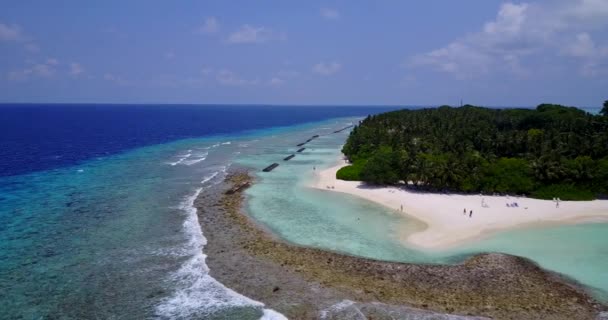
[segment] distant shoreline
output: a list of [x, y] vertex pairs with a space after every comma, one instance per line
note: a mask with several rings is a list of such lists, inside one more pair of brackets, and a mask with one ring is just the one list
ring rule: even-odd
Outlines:
[[[314, 172], [314, 177], [308, 186], [314, 188], [331, 192], [341, 192], [362, 198], [382, 205], [410, 218], [414, 218], [426, 224], [427, 228], [418, 232], [399, 234], [399, 238], [406, 245], [421, 249], [432, 250], [444, 250], [507, 230], [531, 226], [573, 224], [588, 222], [608, 222], [608, 200], [578, 201], [560, 201], [558, 209], [556, 203], [550, 200], [542, 200], [523, 197], [447, 194], [416, 192], [396, 187], [370, 187], [361, 182], [338, 180], [335, 173], [346, 164], [340, 159], [332, 167]], [[517, 202], [517, 207], [506, 206]], [[482, 208], [482, 199], [486, 206]], [[468, 217], [472, 209], [472, 216]], [[466, 214], [462, 213], [466, 208]]]

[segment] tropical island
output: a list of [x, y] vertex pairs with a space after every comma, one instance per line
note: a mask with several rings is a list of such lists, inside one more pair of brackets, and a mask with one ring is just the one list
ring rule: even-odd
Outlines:
[[445, 106], [434, 109], [402, 110], [367, 117], [354, 127], [342, 149], [343, 159], [337, 159], [334, 166], [317, 171], [309, 187], [353, 195], [382, 205], [408, 218], [418, 220], [422, 226], [416, 230], [405, 228], [396, 232], [399, 238], [406, 246], [429, 250], [443, 250], [464, 244], [470, 244], [499, 232], [525, 227], [542, 227], [554, 225], [604, 222], [608, 220], [608, 200], [602, 200], [608, 191], [608, 106], [603, 109], [601, 115], [593, 115], [577, 108], [543, 104], [534, 109], [494, 109], [471, 106], [456, 108]]
[[410, 187], [430, 191], [470, 193], [523, 195], [540, 199], [587, 200], [605, 197], [608, 191], [608, 100], [600, 115], [594, 115], [577, 108], [550, 104], [541, 104], [535, 109], [493, 109], [467, 105], [457, 108], [446, 106], [429, 109], [395, 111], [367, 117], [353, 129], [342, 151], [351, 164], [337, 171], [337, 178], [342, 180], [361, 181], [374, 185], [390, 185], [407, 183]]

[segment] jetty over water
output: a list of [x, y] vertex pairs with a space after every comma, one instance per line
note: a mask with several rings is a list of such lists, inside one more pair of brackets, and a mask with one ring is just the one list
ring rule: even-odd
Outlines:
[[305, 150], [307, 148], [301, 148], [296, 151], [299, 153]]
[[295, 154], [292, 154], [283, 159], [284, 161], [288, 161], [294, 157], [295, 157]]

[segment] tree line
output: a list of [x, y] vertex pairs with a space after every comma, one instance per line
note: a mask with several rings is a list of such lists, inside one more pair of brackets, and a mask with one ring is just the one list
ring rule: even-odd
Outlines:
[[550, 104], [541, 104], [535, 109], [494, 109], [468, 105], [457, 108], [448, 106], [416, 110], [403, 110], [368, 116], [353, 129], [342, 151], [352, 164], [337, 172], [338, 179], [363, 181], [372, 184], [390, 184], [407, 183], [411, 187], [434, 191], [444, 191], [474, 193], [494, 193], [526, 195], [543, 199], [558, 197], [564, 200], [588, 200], [608, 194], [608, 100], [598, 116], [577, 108]]

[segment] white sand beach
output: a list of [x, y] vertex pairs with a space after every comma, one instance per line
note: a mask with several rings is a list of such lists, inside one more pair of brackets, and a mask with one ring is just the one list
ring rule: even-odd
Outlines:
[[[427, 249], [442, 250], [489, 235], [495, 232], [517, 227], [542, 224], [567, 224], [587, 222], [608, 222], [608, 200], [580, 201], [559, 201], [559, 208], [554, 201], [519, 197], [425, 193], [415, 192], [396, 187], [370, 187], [358, 182], [337, 180], [336, 175], [337, 170], [346, 165], [342, 159], [338, 164], [328, 169], [315, 171], [311, 187], [333, 192], [341, 192], [357, 196], [383, 205], [399, 213], [413, 217], [425, 223], [427, 228], [419, 232], [402, 234], [402, 239], [406, 245]], [[508, 206], [516, 202], [518, 207]], [[472, 216], [468, 216], [472, 209]], [[462, 213], [466, 208], [466, 214]]]

